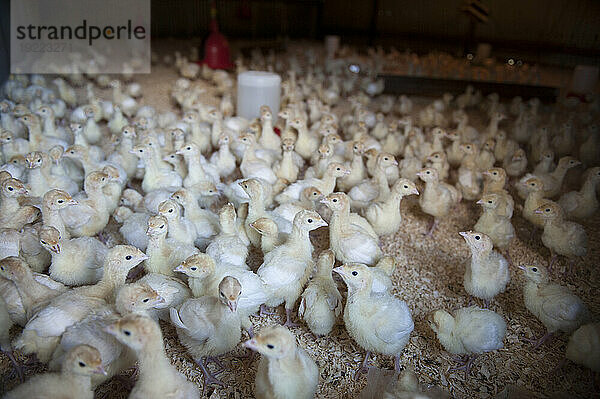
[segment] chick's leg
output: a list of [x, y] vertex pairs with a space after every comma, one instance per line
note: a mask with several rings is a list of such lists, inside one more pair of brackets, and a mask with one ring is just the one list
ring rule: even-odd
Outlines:
[[369, 365], [368, 364], [369, 359], [371, 351], [366, 351], [364, 359], [361, 365], [354, 375], [354, 379], [356, 380], [361, 376], [359, 375], [364, 374], [368, 372]]
[[432, 222], [428, 231], [428, 232], [422, 234], [429, 238], [433, 236], [433, 232], [434, 232], [439, 222], [438, 222], [437, 218], [434, 218], [433, 222]]
[[283, 325], [289, 328], [297, 327], [301, 326], [299, 324], [292, 322], [292, 310], [286, 308], [286, 321]]
[[556, 253], [551, 249], [551, 257], [549, 261], [548, 271], [551, 272], [552, 272], [552, 269], [557, 260], [558, 257]]
[[208, 369], [206, 365], [207, 360], [205, 356], [200, 359], [201, 360], [196, 362], [200, 367], [202, 371], [203, 375], [203, 379], [202, 396], [204, 396], [205, 390], [207, 385], [216, 384], [221, 386], [225, 386], [225, 384], [214, 376]]

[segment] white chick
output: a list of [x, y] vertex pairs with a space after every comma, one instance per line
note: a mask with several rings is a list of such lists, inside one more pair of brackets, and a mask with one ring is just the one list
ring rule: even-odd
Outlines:
[[348, 287], [348, 295], [344, 313], [344, 321], [349, 334], [366, 352], [364, 360], [355, 377], [366, 371], [370, 353], [374, 352], [395, 356], [395, 370], [400, 371], [400, 356], [403, 349], [407, 344], [414, 325], [409, 308], [405, 302], [400, 300], [388, 292], [383, 292], [378, 295], [371, 295], [373, 276], [370, 268], [364, 264], [346, 264], [332, 270], [340, 274]]
[[396, 232], [400, 228], [402, 220], [400, 205], [404, 196], [414, 194], [419, 196], [419, 192], [416, 187], [415, 183], [407, 179], [401, 178], [394, 184], [387, 199], [381, 202], [375, 202], [370, 205], [366, 209], [364, 214], [366, 218], [372, 226], [374, 231], [380, 236], [390, 234]]
[[113, 214], [114, 221], [123, 225], [118, 229], [127, 244], [132, 245], [143, 251], [146, 250], [148, 243], [148, 237], [145, 233], [150, 216], [151, 215], [145, 212], [135, 212], [128, 208], [120, 205]]
[[574, 331], [587, 321], [589, 317], [589, 312], [586, 306], [579, 297], [570, 292], [568, 288], [551, 282], [546, 267], [527, 265], [529, 266], [518, 266], [525, 274], [526, 282], [523, 289], [525, 307], [545, 325], [547, 331], [542, 337], [536, 340], [527, 340], [534, 343], [534, 349], [543, 344], [553, 334], [559, 331], [570, 333]]
[[348, 196], [343, 193], [334, 193], [329, 195], [320, 201], [333, 211], [330, 223], [330, 247], [334, 252], [337, 259], [345, 263], [352, 262], [356, 262], [371, 265], [375, 264], [382, 256], [382, 252], [379, 246], [379, 238], [369, 223], [363, 218], [352, 217], [350, 210], [350, 205]]
[[504, 292], [510, 279], [510, 275], [508, 267], [508, 261], [499, 253], [493, 250], [493, 244], [491, 239], [486, 235], [479, 232], [468, 231], [459, 233], [465, 240], [471, 251], [471, 258], [465, 263], [464, 288], [467, 293], [478, 298], [483, 299], [485, 307], [489, 306], [489, 301], [500, 293]]
[[207, 369], [207, 358], [221, 355], [230, 351], [241, 341], [241, 321], [237, 311], [238, 300], [243, 289], [238, 280], [228, 275], [220, 283], [218, 289], [218, 295], [207, 295], [200, 298], [190, 299], [183, 303], [179, 309], [171, 308], [171, 321], [177, 328], [177, 333], [180, 341], [186, 348], [194, 360], [201, 368], [204, 375], [203, 392], [208, 384], [225, 385], [219, 380]]
[[236, 221], [237, 217], [235, 207], [230, 202], [222, 207], [219, 213], [219, 219], [221, 230], [219, 234], [210, 242], [206, 249], [206, 253], [212, 257], [218, 263], [226, 263], [243, 268], [249, 268], [246, 264], [246, 260], [248, 253], [248, 247], [240, 237], [237, 229], [237, 225]]
[[134, 247], [119, 245], [111, 249], [105, 260], [103, 277], [97, 284], [93, 285], [74, 288], [56, 297], [44, 308], [28, 321], [22, 333], [14, 342], [15, 348], [20, 349], [26, 354], [35, 353], [40, 361], [45, 362], [49, 360], [66, 328], [78, 322], [91, 313], [106, 306], [107, 300], [111, 301], [117, 289], [123, 285], [130, 270], [148, 257]]
[[320, 253], [317, 262], [316, 272], [310, 281], [303, 293], [299, 307], [298, 314], [307, 324], [312, 333], [317, 336], [321, 336], [329, 334], [342, 310], [342, 298], [333, 279], [332, 273], [332, 269], [335, 262], [335, 254], [329, 249]]
[[268, 296], [267, 305], [273, 307], [285, 303], [286, 317], [286, 325], [292, 325], [291, 318], [291, 311], [300, 296], [313, 268], [314, 263], [312, 257], [313, 247], [310, 240], [309, 232], [328, 224], [314, 211], [305, 210], [299, 212], [294, 219], [293, 228], [287, 241], [282, 245], [275, 248], [264, 256], [264, 260], [257, 273], [264, 282]]
[[313, 359], [307, 354], [305, 350], [297, 346], [293, 334], [283, 326], [272, 326], [266, 328], [257, 336], [245, 342], [244, 346], [260, 353], [261, 355], [255, 379], [254, 394], [257, 399], [270, 399], [283, 398], [306, 399], [313, 398], [317, 390], [319, 379], [319, 370]]
[[139, 315], [128, 315], [106, 328], [107, 332], [136, 352], [139, 363], [139, 374], [138, 381], [129, 395], [128, 399], [160, 399], [164, 398], [179, 399], [197, 398], [201, 395], [195, 384], [191, 382], [172, 365], [165, 351], [162, 334], [159, 325], [150, 318]]
[[455, 355], [467, 355], [467, 359], [461, 367], [455, 368], [455, 370], [463, 369], [468, 376], [474, 358], [483, 353], [503, 348], [503, 342], [506, 332], [506, 323], [502, 317], [493, 311], [472, 306], [455, 310], [452, 315], [444, 310], [436, 310], [429, 320], [430, 326], [445, 350]]

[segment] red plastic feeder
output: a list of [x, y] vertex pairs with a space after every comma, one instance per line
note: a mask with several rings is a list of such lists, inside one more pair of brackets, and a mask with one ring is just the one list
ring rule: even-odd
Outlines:
[[233, 68], [230, 58], [230, 48], [227, 39], [219, 32], [217, 19], [216, 18], [217, 13], [216, 10], [216, 2], [211, 2], [211, 11], [210, 32], [211, 32], [205, 42], [204, 49], [204, 60], [200, 62], [205, 64], [214, 69], [229, 69]]

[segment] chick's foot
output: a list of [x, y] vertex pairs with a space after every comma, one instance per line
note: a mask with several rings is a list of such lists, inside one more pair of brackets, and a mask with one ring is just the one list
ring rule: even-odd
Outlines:
[[206, 365], [207, 358], [202, 358], [201, 360], [196, 362], [200, 367], [202, 371], [203, 375], [202, 397], [204, 396], [205, 390], [208, 385], [214, 385], [226, 386], [223, 382], [215, 377], [208, 369]]
[[264, 317], [262, 316], [269, 315], [275, 315], [278, 313], [273, 311], [268, 311], [266, 305], [262, 304], [260, 307], [259, 314], [259, 316]]
[[438, 224], [438, 220], [434, 219], [434, 220], [431, 224], [429, 229], [428, 232], [424, 233], [422, 233], [425, 237], [429, 238], [432, 237], [435, 230]]
[[286, 322], [282, 325], [289, 328], [297, 327], [301, 326], [298, 323], [292, 322], [291, 309], [286, 309]]
[[532, 344], [533, 344], [533, 349], [537, 349], [538, 348], [552, 336], [552, 333], [548, 332], [538, 339], [533, 339], [523, 338], [523, 340]]
[[453, 367], [448, 370], [451, 371], [464, 371], [465, 375], [469, 375], [472, 365], [476, 357], [477, 356], [474, 355], [470, 356], [466, 356], [466, 358], [455, 358], [455, 360], [460, 364], [457, 366]]

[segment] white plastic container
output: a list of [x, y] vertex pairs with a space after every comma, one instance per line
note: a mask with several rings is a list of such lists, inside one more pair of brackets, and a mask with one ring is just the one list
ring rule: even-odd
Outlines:
[[260, 108], [263, 105], [268, 105], [272, 113], [275, 117], [279, 111], [281, 84], [281, 79], [279, 75], [273, 73], [261, 71], [247, 71], [238, 75], [237, 86], [237, 115], [249, 119], [251, 119], [259, 116]]

